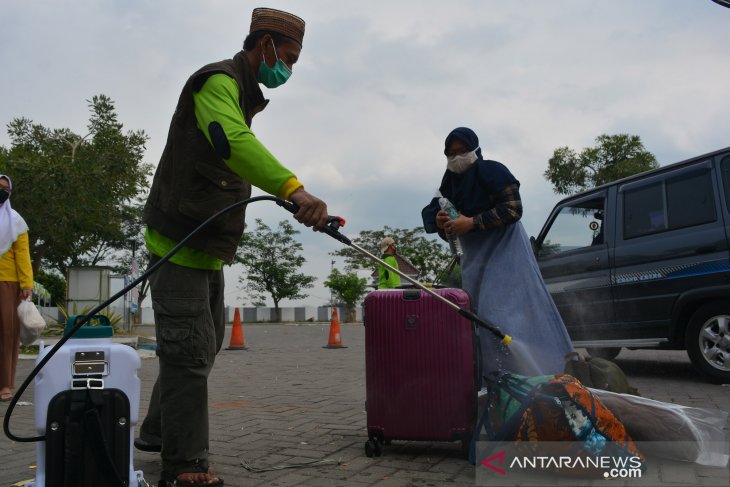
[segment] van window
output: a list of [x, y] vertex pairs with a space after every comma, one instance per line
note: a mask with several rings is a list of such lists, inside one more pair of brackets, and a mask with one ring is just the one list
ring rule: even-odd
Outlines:
[[710, 170], [703, 171], [689, 174], [680, 178], [668, 179], [666, 184], [668, 213], [669, 217], [668, 224], [670, 230], [712, 222], [716, 220], [716, 214], [715, 201]]
[[602, 244], [604, 239], [603, 227], [604, 197], [583, 201], [563, 207], [553, 221], [541, 244], [538, 254], [538, 259], [573, 250]]
[[626, 191], [624, 194], [624, 235], [626, 239], [658, 232], [666, 229], [665, 207], [663, 197], [663, 182], [659, 182], [633, 190]]
[[724, 186], [726, 206], [730, 212], [730, 156], [727, 156], [722, 159], [721, 168]]
[[711, 222], [716, 220], [715, 200], [710, 169], [703, 169], [686, 173], [645, 186], [624, 192], [624, 238], [627, 239]]

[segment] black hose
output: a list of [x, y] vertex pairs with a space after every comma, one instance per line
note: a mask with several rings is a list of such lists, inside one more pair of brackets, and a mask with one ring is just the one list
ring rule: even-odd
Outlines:
[[[152, 265], [141, 275], [106, 301], [96, 306], [81, 318], [76, 320], [75, 324], [52, 348], [35, 367], [24, 381], [12, 399], [4, 416], [3, 428], [6, 436], [13, 441], [22, 442], [45, 441], [45, 435], [33, 437], [19, 437], [14, 435], [9, 428], [10, 417], [19, 399], [36, 376], [52, 357], [90, 318], [125, 294], [155, 271], [183, 247], [192, 237], [218, 217], [240, 206], [259, 201], [272, 201], [293, 214], [297, 213], [299, 208], [295, 203], [271, 196], [257, 196], [237, 202], [217, 212], [198, 226], [163, 257]], [[456, 309], [461, 315], [487, 329], [500, 339], [503, 344], [507, 345], [511, 342], [511, 337], [502, 332], [497, 326], [479, 317], [472, 312], [464, 309], [426, 288], [421, 284], [395, 269], [390, 268], [413, 283]], [[350, 246], [383, 265], [390, 267], [384, 262], [353, 243], [349, 238], [338, 231], [345, 222], [340, 216], [328, 216], [328, 221], [321, 231], [344, 244]]]
[[[220, 216], [238, 207], [259, 201], [273, 201], [294, 214], [298, 211], [297, 205], [279, 198], [265, 195], [254, 197], [239, 201], [219, 211], [203, 222], [182, 240], [169, 252], [123, 289], [115, 294], [106, 301], [96, 306], [81, 318], [76, 320], [75, 324], [53, 347], [34, 368], [18, 389], [8, 406], [4, 418], [3, 425], [4, 433], [10, 440], [18, 442], [33, 442], [45, 440], [45, 435], [30, 437], [17, 437], [10, 431], [9, 424], [12, 413], [19, 399], [39, 372], [51, 358], [90, 318], [125, 294], [154, 272], [175, 254], [196, 234]], [[333, 236], [331, 232], [325, 232]]]

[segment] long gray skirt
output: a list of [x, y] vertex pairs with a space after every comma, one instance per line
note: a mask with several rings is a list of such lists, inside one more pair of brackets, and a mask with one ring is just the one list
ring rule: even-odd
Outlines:
[[543, 281], [528, 238], [520, 221], [504, 228], [470, 233], [460, 237], [463, 250], [462, 265], [462, 286], [471, 295], [475, 311], [479, 316], [492, 322], [513, 338], [512, 344], [506, 347], [490, 332], [483, 328], [479, 330], [481, 346], [483, 376], [493, 371], [507, 371], [530, 375], [556, 374], [563, 371], [565, 354], [573, 350], [569, 336], [556, 307]]

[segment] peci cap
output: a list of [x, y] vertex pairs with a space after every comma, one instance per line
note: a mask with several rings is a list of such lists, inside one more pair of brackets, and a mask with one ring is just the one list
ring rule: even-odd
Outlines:
[[250, 28], [250, 33], [263, 30], [275, 32], [286, 36], [297, 42], [301, 45], [303, 40], [305, 25], [304, 20], [297, 16], [284, 11], [268, 8], [256, 8], [253, 10]]

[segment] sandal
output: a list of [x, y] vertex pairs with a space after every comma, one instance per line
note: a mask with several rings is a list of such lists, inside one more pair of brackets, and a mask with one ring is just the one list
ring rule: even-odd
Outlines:
[[10, 391], [6, 392], [4, 392], [0, 393], [0, 401], [2, 402], [6, 402], [11, 400], [13, 396], [13, 393]]
[[[157, 487], [221, 487], [225, 484], [223, 479], [213, 474], [210, 468], [206, 470], [198, 467], [196, 471], [190, 472], [184, 472], [176, 475], [169, 474], [163, 471], [161, 479]], [[180, 476], [186, 475], [187, 474], [207, 474], [208, 477], [217, 478], [217, 482], [212, 482], [208, 480], [198, 481], [190, 481], [179, 479]]]

